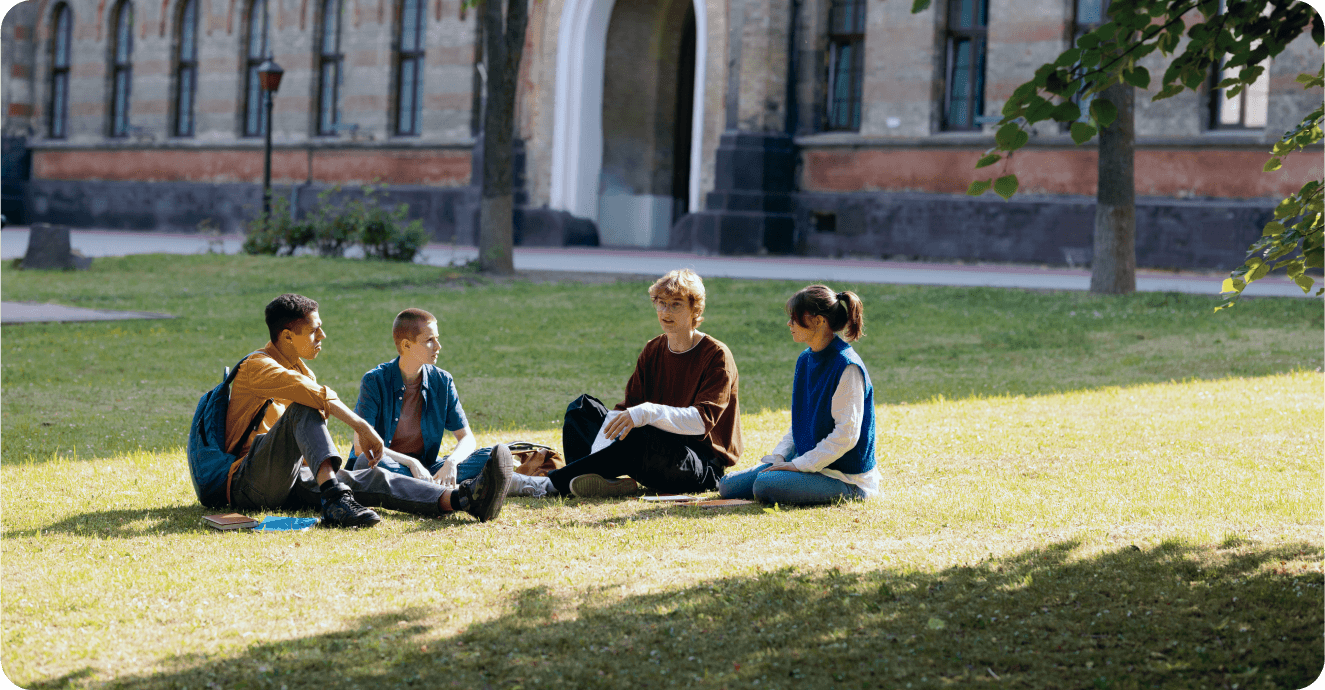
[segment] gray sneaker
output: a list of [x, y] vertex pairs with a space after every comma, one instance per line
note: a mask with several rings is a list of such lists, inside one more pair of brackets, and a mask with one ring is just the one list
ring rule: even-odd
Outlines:
[[632, 478], [608, 479], [598, 474], [584, 474], [571, 479], [569, 486], [571, 492], [574, 496], [584, 498], [616, 497], [633, 495], [639, 491], [638, 482]]

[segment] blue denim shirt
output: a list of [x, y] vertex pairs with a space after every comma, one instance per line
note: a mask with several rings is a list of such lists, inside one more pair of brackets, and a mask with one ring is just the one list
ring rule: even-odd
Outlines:
[[[424, 365], [422, 372], [420, 429], [425, 442], [421, 461], [425, 467], [432, 467], [436, 462], [445, 431], [455, 431], [467, 427], [467, 419], [459, 401], [453, 378], [449, 373], [433, 365]], [[386, 446], [390, 446], [400, 417], [405, 387], [397, 358], [371, 369], [363, 377], [355, 409], [356, 413], [374, 427]], [[352, 452], [347, 468], [354, 469], [356, 457]]]

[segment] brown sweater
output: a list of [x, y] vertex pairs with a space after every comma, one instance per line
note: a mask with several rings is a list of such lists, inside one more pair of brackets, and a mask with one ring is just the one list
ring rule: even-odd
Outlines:
[[711, 448], [716, 459], [727, 467], [735, 465], [743, 446], [738, 398], [738, 372], [732, 354], [726, 345], [707, 335], [690, 350], [679, 354], [670, 351], [665, 333], [647, 343], [638, 359], [636, 368], [626, 386], [625, 398], [615, 409], [622, 410], [646, 402], [677, 407], [695, 407], [703, 420], [706, 431], [702, 441]]

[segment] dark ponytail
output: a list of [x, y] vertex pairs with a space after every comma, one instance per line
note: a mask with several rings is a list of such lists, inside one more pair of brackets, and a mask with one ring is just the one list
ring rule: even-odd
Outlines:
[[835, 294], [825, 285], [811, 285], [799, 291], [786, 302], [786, 311], [789, 317], [801, 325], [807, 327], [806, 318], [810, 316], [822, 316], [826, 318], [828, 325], [833, 332], [843, 332], [843, 338], [849, 342], [857, 340], [863, 336], [863, 305], [858, 295], [850, 290]]

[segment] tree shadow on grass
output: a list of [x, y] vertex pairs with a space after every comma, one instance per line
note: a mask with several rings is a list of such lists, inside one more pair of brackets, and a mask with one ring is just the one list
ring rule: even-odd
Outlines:
[[884, 567], [861, 573], [784, 568], [745, 576], [715, 577], [687, 587], [660, 592], [620, 595], [619, 585], [583, 587], [575, 601], [564, 600], [542, 585], [514, 592], [494, 618], [450, 636], [436, 635], [434, 612], [418, 607], [357, 619], [341, 631], [253, 645], [235, 656], [198, 653], [166, 659], [160, 672], [95, 682], [87, 668], [29, 684], [32, 689], [99, 685], [138, 688], [633, 687], [953, 687], [985, 683], [1028, 688], [1303, 687], [1317, 677], [1325, 661], [1319, 641], [1325, 621], [1321, 592], [1321, 546], [1303, 543], [1263, 548], [1231, 541], [1218, 547], [1167, 543], [1146, 550], [1130, 547], [1085, 557], [1074, 542], [1057, 543], [1003, 558], [928, 572]]
[[[4, 535], [9, 538], [37, 537], [50, 534], [60, 534], [107, 539], [124, 539], [192, 533], [213, 533], [217, 531], [204, 525], [202, 521], [203, 516], [233, 512], [241, 512], [259, 519], [264, 516], [287, 517], [320, 517], [319, 513], [313, 511], [267, 510], [242, 511], [234, 508], [210, 508], [196, 506], [175, 506], [141, 509], [117, 509], [83, 512], [39, 527], [21, 530], [7, 530]], [[414, 531], [434, 531], [478, 523], [474, 520], [454, 515], [447, 517], [431, 517], [375, 508], [386, 521], [398, 520], [411, 523], [409, 527]]]

